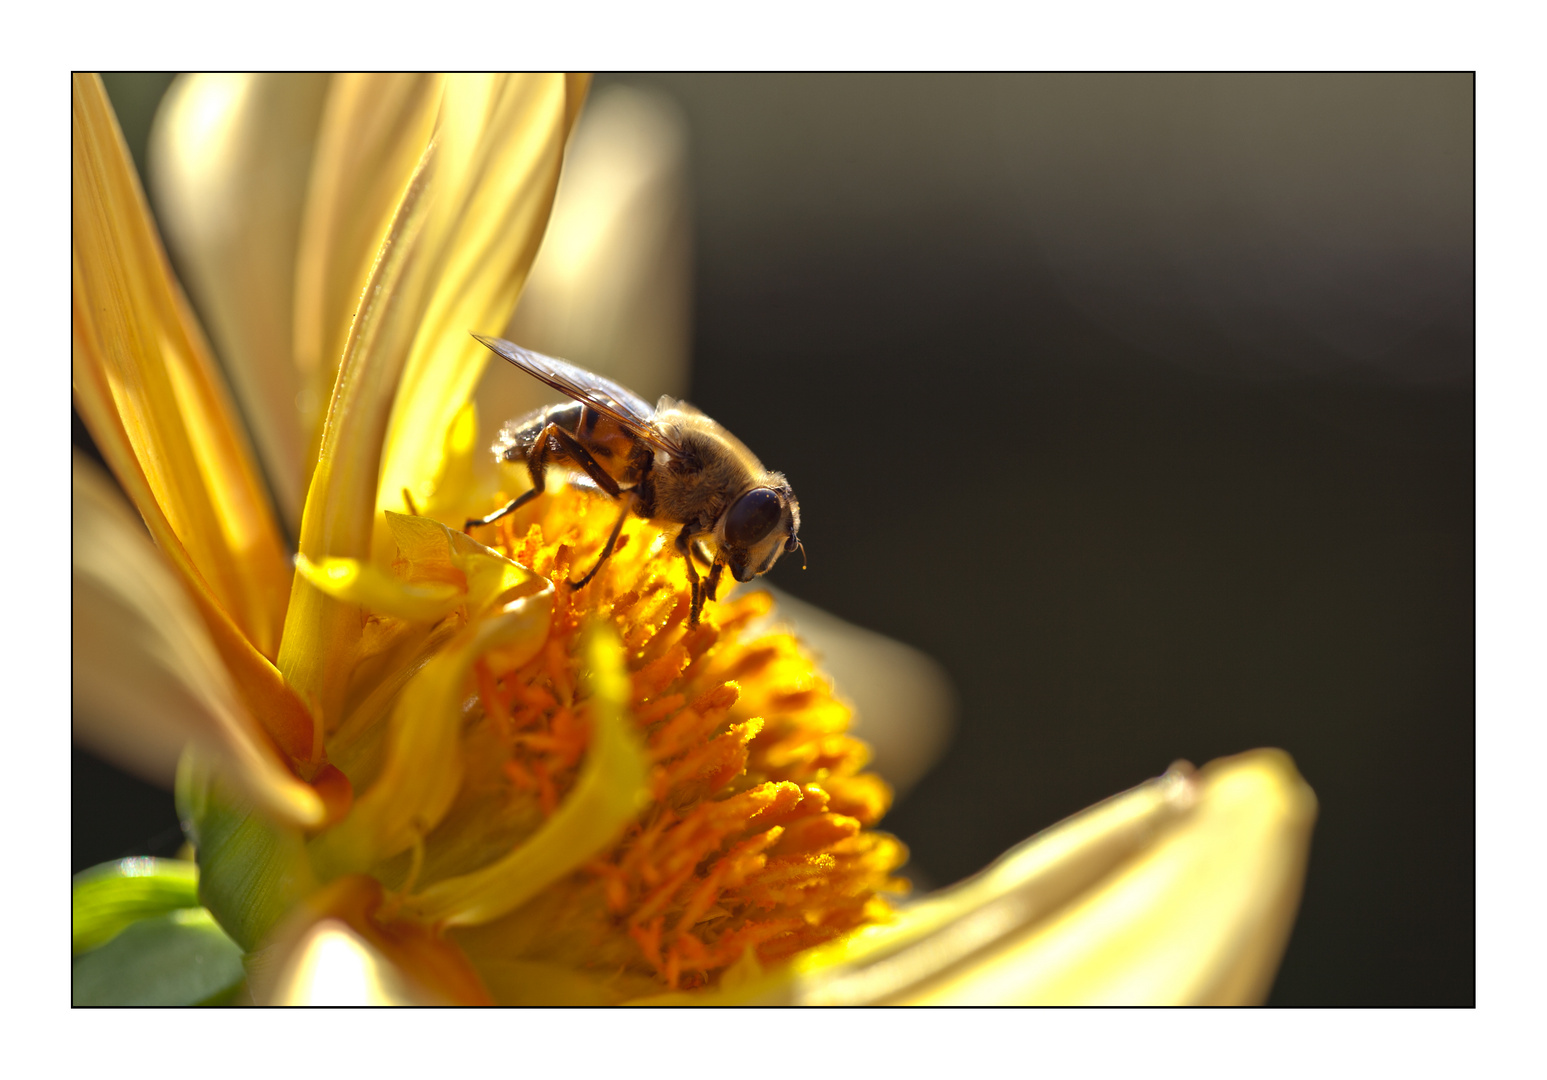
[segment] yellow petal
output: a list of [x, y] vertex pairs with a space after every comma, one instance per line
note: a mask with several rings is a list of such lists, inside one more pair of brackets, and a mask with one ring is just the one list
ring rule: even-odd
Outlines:
[[439, 582], [405, 582], [368, 563], [352, 559], [324, 559], [314, 562], [298, 554], [296, 565], [298, 574], [319, 590], [336, 599], [358, 605], [373, 613], [386, 615], [412, 622], [435, 622], [449, 614], [464, 602], [463, 592], [452, 585]]
[[165, 541], [152, 517], [162, 517], [215, 598], [261, 652], [273, 656], [289, 577], [280, 537], [227, 394], [197, 328], [170, 275], [114, 117], [96, 76], [74, 77], [73, 165], [74, 377], [77, 402], [102, 452], [159, 540]]
[[648, 762], [624, 708], [631, 692], [621, 645], [612, 631], [594, 627], [582, 646], [594, 690], [589, 700], [592, 737], [583, 767], [565, 801], [538, 831], [506, 856], [474, 872], [444, 879], [405, 900], [404, 912], [438, 925], [469, 926], [486, 923], [511, 911], [597, 854], [636, 816], [647, 794], [645, 786]]
[[[1050, 828], [1007, 854], [981, 874], [905, 909], [893, 923], [874, 926], [798, 957], [785, 971], [713, 998], [726, 1003], [841, 1004], [1259, 1004], [1269, 990], [1298, 906], [1317, 802], [1283, 751], [1261, 750], [1215, 761], [1197, 772], [1181, 767]], [[654, 1001], [684, 1000], [684, 995], [663, 995]]]
[[[465, 524], [470, 508], [494, 505], [504, 482], [498, 465], [489, 451], [489, 439], [480, 437], [479, 412], [475, 402], [469, 401], [456, 415], [446, 435], [440, 471], [430, 483], [421, 486], [416, 502], [420, 515], [440, 521], [459, 529]], [[491, 380], [485, 379], [480, 385], [480, 394]]]
[[463, 533], [447, 530], [452, 542], [453, 562], [466, 576], [469, 608], [475, 613], [481, 613], [496, 604], [512, 598], [518, 591], [530, 593], [537, 583], [546, 583], [546, 579], [500, 554], [479, 544]]
[[[437, 154], [433, 146], [427, 149], [402, 199], [372, 271], [338, 371], [323, 432], [320, 455], [307, 494], [299, 541], [300, 553], [313, 561], [330, 557], [364, 559], [369, 553], [374, 496], [383, 440], [392, 399], [417, 319], [417, 298], [423, 291], [423, 261], [419, 258], [418, 243], [428, 210], [428, 190]], [[310, 700], [326, 727], [338, 720], [349, 671], [348, 663], [360, 633], [359, 607], [330, 598], [297, 574], [293, 584], [278, 664], [289, 683]]]
[[[653, 401], [662, 393], [681, 396], [688, 390], [692, 280], [692, 233], [687, 181], [687, 126], [671, 99], [641, 88], [613, 85], [592, 96], [570, 142], [549, 225], [505, 337], [550, 355], [560, 356], [615, 379]], [[516, 416], [547, 400], [540, 383], [496, 364], [477, 389], [482, 415], [501, 419]]]
[[475, 618], [493, 606], [516, 598], [517, 592], [527, 596], [548, 581], [528, 568], [521, 566], [502, 554], [479, 543], [466, 534], [431, 519], [388, 512], [384, 515], [399, 557], [407, 566], [407, 578], [455, 582], [464, 594], [470, 615]]
[[295, 275], [293, 354], [300, 386], [300, 412], [308, 454], [305, 470], [308, 479], [320, 439], [322, 422], [351, 324], [379, 248], [430, 137], [443, 88], [443, 76], [436, 74], [350, 73], [332, 77], [319, 134], [299, 240]]
[[1036, 927], [1007, 939], [969, 966], [900, 996], [905, 1003], [1134, 1004], [1220, 1005], [1259, 1004], [1267, 997], [1298, 909], [1316, 800], [1282, 751], [1259, 751], [1211, 763], [1197, 776], [1197, 804], [1187, 819], [1106, 881]]
[[325, 74], [223, 74], [182, 75], [172, 84], [156, 116], [149, 147], [149, 186], [167, 239], [240, 402], [280, 510], [292, 532], [297, 529], [309, 466], [302, 461], [313, 442], [296, 403], [302, 385], [291, 353], [297, 243], [318, 126], [329, 79]]
[[[461, 372], [456, 356], [467, 355], [483, 363], [462, 321], [478, 318], [490, 303], [507, 314], [531, 260], [552, 196], [567, 123], [565, 82], [562, 78], [454, 76], [445, 87], [435, 137], [403, 195], [363, 293], [335, 382], [316, 470], [307, 494], [299, 547], [308, 558], [371, 558], [382, 566], [391, 558], [391, 532], [381, 523], [373, 549], [370, 537], [377, 491], [391, 489], [390, 505], [403, 507], [400, 477], [435, 476], [446, 434], [481, 369]], [[295, 578], [279, 664], [287, 678], [331, 726], [342, 706], [350, 656], [359, 633], [358, 609], [335, 601]], [[473, 346], [454, 355], [441, 349], [455, 322], [457, 339]], [[395, 435], [384, 440], [389, 418]]]
[[76, 738], [149, 780], [170, 788], [180, 753], [192, 741], [225, 760], [231, 775], [271, 813], [288, 822], [314, 826], [323, 820], [323, 803], [314, 791], [291, 775], [260, 725], [246, 711], [204, 626], [142, 526], [97, 468], [77, 455], [72, 462], [72, 709]]
[[[561, 76], [504, 76], [458, 75], [448, 79], [435, 132], [441, 155], [436, 181], [436, 204], [423, 244], [433, 286], [392, 413], [377, 497], [380, 508], [404, 511], [403, 489], [414, 491], [441, 472], [445, 436], [481, 376], [487, 352], [468, 332], [505, 327], [540, 242], [554, 195], [569, 124], [577, 107], [570, 82]], [[377, 557], [386, 553], [390, 542], [383, 528], [377, 538]]]
[[305, 708], [290, 694], [267, 658], [274, 655], [290, 572], [279, 535], [223, 387], [186, 305], [172, 281], [99, 78], [76, 75], [73, 96], [73, 377], [76, 403], [100, 449], [190, 595], [250, 711], [260, 717], [288, 755], [304, 757], [313, 743], [313, 729]]
[[349, 815], [338, 825], [317, 838], [313, 850], [319, 863], [337, 873], [362, 870], [413, 845], [437, 825], [451, 804], [461, 780], [460, 739], [466, 686], [473, 663], [492, 649], [510, 650], [515, 664], [526, 663], [546, 641], [552, 610], [554, 588], [549, 584], [538, 594], [517, 599], [498, 615], [472, 623], [451, 640], [404, 689], [390, 719], [385, 760], [374, 782], [356, 801]]

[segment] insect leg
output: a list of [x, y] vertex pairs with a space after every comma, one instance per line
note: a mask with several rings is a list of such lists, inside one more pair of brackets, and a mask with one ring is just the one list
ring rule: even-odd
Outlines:
[[599, 466], [589, 452], [567, 431], [555, 423], [550, 422], [543, 428], [528, 453], [526, 464], [534, 486], [497, 511], [483, 518], [469, 518], [464, 528], [464, 532], [478, 525], [490, 524], [510, 513], [545, 491], [546, 468], [551, 458], [567, 458], [580, 467], [607, 494], [616, 498], [621, 490], [616, 481]]
[[704, 590], [708, 600], [712, 601], [716, 600], [716, 595], [722, 572], [725, 564], [716, 560], [712, 565]]
[[539, 485], [512, 500], [502, 508], [482, 518], [469, 518], [462, 531], [467, 532], [476, 526], [491, 524], [522, 506], [543, 491], [543, 486]]
[[691, 601], [689, 621], [690, 628], [698, 625], [699, 617], [703, 604], [703, 598], [701, 582], [690, 551], [690, 544], [694, 529], [694, 523], [687, 523], [678, 535], [674, 546], [683, 555], [691, 588]]
[[570, 581], [570, 585], [577, 590], [585, 587], [594, 577], [612, 553], [623, 526], [630, 512], [629, 500], [625, 499], [624, 508], [608, 539], [600, 556], [595, 564], [587, 574], [578, 582]]

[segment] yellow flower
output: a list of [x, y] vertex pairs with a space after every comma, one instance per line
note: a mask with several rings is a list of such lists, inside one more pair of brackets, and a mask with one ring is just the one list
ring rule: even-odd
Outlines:
[[[194, 147], [240, 167], [243, 137], [311, 111], [319, 131], [303, 189], [255, 178], [248, 219], [228, 221], [170, 182], [203, 237], [199, 274], [235, 282], [202, 303], [215, 324], [282, 512], [300, 537], [292, 560], [209, 348], [170, 274], [99, 81], [77, 77], [74, 98], [74, 377], [77, 406], [156, 544], [153, 551], [104, 481], [78, 462], [75, 483], [75, 670], [80, 720], [126, 750], [187, 742], [177, 794], [199, 856], [198, 899], [243, 951], [254, 992], [261, 999], [498, 1002], [1255, 1001], [1265, 996], [1297, 904], [1315, 801], [1283, 754], [1269, 750], [1168, 774], [1047, 831], [961, 886], [900, 906], [902, 845], [874, 828], [891, 798], [847, 730], [849, 712], [756, 590], [723, 600], [690, 628], [682, 563], [650, 523], [630, 521], [604, 570], [582, 591], [565, 583], [602, 548], [612, 507], [563, 487], [473, 539], [449, 526], [498, 504], [497, 479], [479, 470], [478, 422], [469, 401], [486, 356], [466, 332], [504, 327], [535, 254], [586, 82], [565, 77], [361, 76], [314, 85], [216, 78], [175, 99]], [[77, 887], [77, 947], [89, 958], [147, 911], [144, 890], [113, 908], [113, 872]], [[162, 894], [187, 901], [186, 874]]]

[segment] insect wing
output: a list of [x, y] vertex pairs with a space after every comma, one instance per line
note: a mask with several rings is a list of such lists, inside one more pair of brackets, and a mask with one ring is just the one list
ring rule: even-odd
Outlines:
[[679, 455], [682, 449], [655, 430], [652, 424], [655, 410], [648, 402], [620, 384], [563, 360], [542, 355], [504, 340], [474, 333], [474, 338], [514, 365], [569, 397], [595, 409], [618, 423], [651, 446]]

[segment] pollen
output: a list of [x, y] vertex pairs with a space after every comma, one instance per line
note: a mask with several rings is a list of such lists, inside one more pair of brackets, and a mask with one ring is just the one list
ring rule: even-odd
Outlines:
[[794, 637], [780, 630], [763, 630], [774, 604], [767, 592], [753, 589], [707, 605], [699, 626], [689, 628], [690, 588], [681, 558], [647, 521], [627, 521], [613, 555], [583, 590], [563, 584], [590, 571], [616, 519], [614, 505], [566, 487], [501, 520], [485, 543], [559, 584], [548, 642], [521, 667], [504, 671], [487, 659], [475, 664], [478, 760], [467, 762], [467, 775], [495, 820], [535, 827], [560, 808], [583, 763], [590, 735], [581, 697], [580, 631], [591, 621], [610, 621], [624, 645], [631, 690], [630, 715], [650, 762], [645, 807], [609, 849], [510, 915], [490, 925], [453, 933], [480, 965], [493, 985], [502, 970], [571, 970], [625, 995], [709, 987], [774, 964], [864, 925], [890, 918], [892, 896], [909, 888], [894, 872], [907, 860], [903, 844], [874, 828], [890, 804], [890, 789], [866, 770], [869, 749], [846, 733], [852, 715]]

